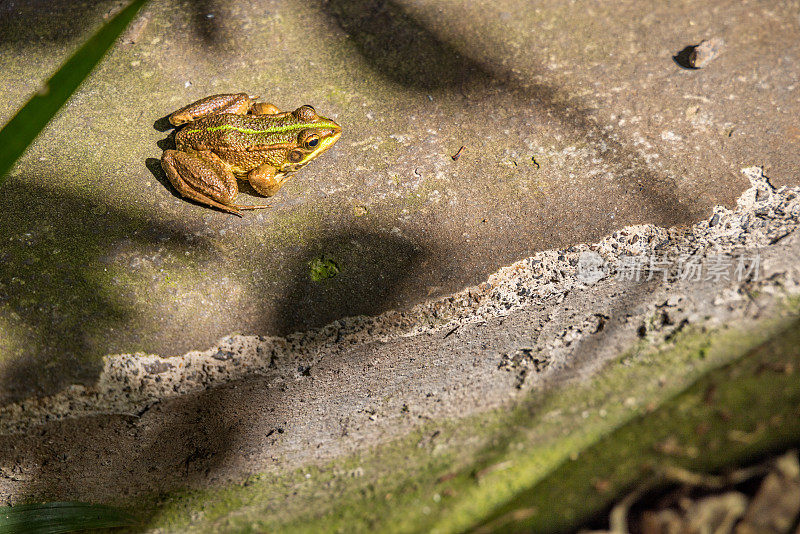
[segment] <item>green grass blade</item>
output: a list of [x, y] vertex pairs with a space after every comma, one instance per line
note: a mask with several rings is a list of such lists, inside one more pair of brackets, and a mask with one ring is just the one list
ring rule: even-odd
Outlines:
[[133, 0], [130, 4], [109, 21], [66, 61], [62, 67], [50, 78], [42, 90], [31, 98], [0, 131], [0, 186], [5, 179], [6, 175], [16, 161], [95, 67], [135, 16], [147, 0]]
[[108, 506], [74, 502], [54, 502], [38, 504], [22, 505], [11, 507], [0, 507], [0, 534], [12, 533], [17, 534], [52, 534], [72, 532], [89, 529], [108, 528], [135, 525], [135, 519], [125, 511]]

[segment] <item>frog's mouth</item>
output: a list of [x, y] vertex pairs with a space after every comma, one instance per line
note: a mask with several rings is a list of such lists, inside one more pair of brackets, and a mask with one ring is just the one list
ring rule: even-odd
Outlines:
[[322, 139], [319, 146], [315, 150], [309, 154], [308, 158], [305, 161], [307, 162], [315, 158], [323, 153], [333, 146], [338, 140], [341, 135], [342, 131], [338, 130], [331, 135]]

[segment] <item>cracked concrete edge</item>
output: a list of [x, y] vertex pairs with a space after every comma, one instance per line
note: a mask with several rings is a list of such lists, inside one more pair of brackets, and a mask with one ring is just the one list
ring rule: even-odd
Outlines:
[[[751, 183], [732, 209], [717, 205], [712, 216], [687, 228], [664, 228], [647, 224], [626, 227], [594, 244], [579, 244], [564, 250], [543, 251], [497, 271], [482, 284], [439, 299], [420, 304], [407, 311], [389, 311], [374, 317], [347, 317], [323, 327], [282, 337], [230, 335], [210, 349], [172, 357], [141, 353], [106, 355], [101, 375], [93, 386], [72, 385], [53, 395], [29, 399], [0, 408], [0, 433], [19, 433], [49, 421], [102, 414], [136, 414], [157, 402], [255, 375], [272, 376], [286, 380], [295, 379], [322, 359], [347, 347], [434, 332], [451, 332], [469, 323], [479, 323], [534, 304], [544, 305], [557, 312], [558, 305], [572, 292], [597, 292], [601, 299], [609, 293], [603, 284], [621, 273], [624, 256], [695, 259], [710, 255], [775, 252], [771, 256], [780, 258], [790, 247], [788, 237], [795, 233], [800, 222], [800, 187], [774, 188], [758, 166], [741, 169]], [[729, 321], [746, 316], [742, 307], [731, 306], [728, 313], [708, 314], [712, 308], [721, 310], [723, 304], [741, 299], [755, 290], [770, 294], [773, 301], [800, 293], [800, 275], [791, 257], [777, 280], [775, 273], [761, 273], [760, 280], [746, 279], [730, 285], [710, 303], [689, 299], [681, 305], [683, 315], [693, 323]], [[542, 377], [568, 365], [566, 348], [596, 332], [607, 306], [583, 310], [584, 319], [596, 321], [586, 329], [560, 321], [556, 328], [543, 328], [529, 352], [543, 354], [556, 365], [546, 367]], [[651, 301], [631, 312], [641, 323], [638, 334], [646, 337], [648, 316], [656, 308], [677, 305], [687, 281], [671, 273], [660, 291], [654, 291]], [[601, 258], [607, 268], [594, 278], [580, 271], [581, 262]], [[513, 355], [504, 355], [505, 368], [520, 367]], [[585, 365], [584, 372], [589, 372], [605, 360], [607, 356]], [[630, 345], [631, 335], [621, 341]]]

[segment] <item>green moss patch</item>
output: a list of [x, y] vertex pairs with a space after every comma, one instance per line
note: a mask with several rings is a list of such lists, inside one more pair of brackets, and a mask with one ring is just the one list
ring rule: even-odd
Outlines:
[[669, 400], [656, 410], [642, 414], [562, 464], [542, 481], [522, 491], [490, 514], [479, 530], [495, 531], [555, 532], [573, 529], [609, 505], [619, 496], [675, 467], [701, 472], [719, 472], [755, 460], [760, 456], [800, 444], [800, 322], [793, 323], [784, 331], [738, 360], [708, 373], [679, 395]]
[[312, 281], [319, 282], [323, 280], [332, 278], [339, 274], [340, 270], [336, 262], [330, 257], [323, 256], [321, 257], [315, 258], [309, 262], [309, 275]]

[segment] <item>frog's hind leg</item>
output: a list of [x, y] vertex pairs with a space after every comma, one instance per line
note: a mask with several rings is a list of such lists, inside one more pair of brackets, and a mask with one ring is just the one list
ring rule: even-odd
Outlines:
[[286, 112], [281, 112], [279, 108], [269, 103], [257, 102], [253, 103], [250, 109], [250, 114], [255, 115], [277, 115]]
[[162, 156], [161, 164], [171, 183], [182, 196], [200, 203], [217, 208], [236, 215], [241, 216], [237, 208], [233, 203], [238, 193], [238, 188], [235, 176], [216, 155], [210, 152], [184, 152], [173, 150], [165, 150]]
[[169, 117], [170, 123], [177, 126], [211, 115], [225, 113], [244, 115], [250, 111], [256, 98], [252, 98], [245, 93], [239, 93], [237, 94], [223, 94], [206, 97], [190, 104], [172, 113]]

